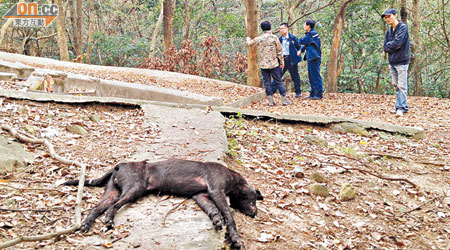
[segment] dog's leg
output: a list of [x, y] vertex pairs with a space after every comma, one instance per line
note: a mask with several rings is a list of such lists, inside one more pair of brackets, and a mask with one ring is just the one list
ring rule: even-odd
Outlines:
[[81, 226], [81, 231], [85, 232], [85, 233], [89, 231], [92, 225], [96, 218], [97, 218], [107, 210], [110, 206], [116, 202], [119, 197], [120, 193], [120, 192], [117, 188], [112, 181], [109, 181], [100, 202], [91, 210], [89, 214], [84, 221], [82, 227]]
[[114, 204], [110, 206], [106, 212], [105, 217], [105, 223], [107, 227], [111, 229], [114, 228], [114, 219], [115, 215], [120, 208], [126, 204], [134, 201], [141, 197], [145, 194], [145, 189], [144, 189], [137, 184], [136, 185], [132, 185], [124, 187], [122, 190], [121, 196], [119, 198]]
[[227, 229], [227, 233], [229, 236], [229, 240], [231, 241], [231, 245], [230, 247], [234, 249], [239, 249], [243, 246], [242, 245], [239, 235], [237, 231], [236, 225], [224, 193], [222, 190], [218, 189], [219, 190], [209, 190], [208, 195], [209, 193], [209, 196], [214, 202], [225, 220], [226, 225]]
[[224, 224], [223, 220], [220, 214], [220, 212], [212, 200], [210, 200], [208, 194], [206, 193], [201, 193], [192, 197], [194, 200], [199, 206], [210, 218], [211, 219], [216, 230], [222, 230], [222, 228]]

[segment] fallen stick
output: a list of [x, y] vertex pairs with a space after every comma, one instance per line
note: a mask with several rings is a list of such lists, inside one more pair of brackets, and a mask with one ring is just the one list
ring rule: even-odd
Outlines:
[[[417, 185], [410, 181], [404, 178], [398, 178], [386, 177], [376, 173], [373, 173], [368, 170], [361, 169], [357, 168], [349, 168], [342, 166], [343, 165], [331, 161], [327, 163], [330, 163], [344, 169], [348, 171], [355, 170], [353, 171], [358, 171], [365, 174], [371, 175], [378, 178], [391, 181], [401, 181], [406, 182], [413, 186], [416, 189]], [[371, 168], [371, 167], [357, 159], [343, 155], [338, 154], [328, 153], [321, 152], [321, 154], [328, 155], [333, 155], [337, 156], [346, 157], [354, 160], [359, 162], [365, 166], [369, 168]], [[308, 156], [315, 159], [320, 162], [322, 161], [313, 156]]]
[[85, 179], [86, 166], [78, 161], [72, 161], [60, 156], [55, 152], [54, 147], [48, 140], [38, 139], [32, 136], [28, 135], [24, 136], [17, 133], [18, 132], [9, 126], [5, 125], [1, 125], [1, 129], [9, 132], [12, 136], [21, 141], [31, 143], [40, 144], [44, 144], [48, 149], [51, 157], [63, 163], [70, 165], [74, 165], [80, 168], [80, 175], [77, 196], [75, 204], [75, 224], [69, 228], [56, 231], [51, 233], [34, 236], [21, 236], [5, 242], [0, 243], [0, 249], [6, 248], [23, 242], [39, 241], [46, 240], [56, 237], [60, 235], [71, 233], [77, 230], [81, 227], [81, 206], [83, 195], [83, 191]]

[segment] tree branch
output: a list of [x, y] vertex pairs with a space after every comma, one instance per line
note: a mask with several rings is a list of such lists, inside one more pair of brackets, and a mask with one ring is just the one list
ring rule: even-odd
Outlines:
[[72, 161], [60, 156], [55, 152], [54, 147], [48, 140], [38, 139], [34, 137], [30, 136], [26, 137], [18, 134], [16, 130], [6, 125], [1, 125], [1, 129], [8, 132], [17, 139], [25, 142], [39, 144], [44, 144], [48, 149], [52, 158], [69, 165], [74, 165], [80, 168], [80, 174], [78, 190], [75, 205], [75, 224], [69, 228], [53, 232], [46, 234], [34, 236], [21, 236], [5, 242], [0, 243], [0, 249], [9, 247], [17, 244], [23, 242], [38, 241], [47, 240], [56, 237], [60, 235], [71, 233], [77, 230], [81, 227], [81, 207], [83, 195], [83, 191], [85, 179], [86, 166], [78, 161]]

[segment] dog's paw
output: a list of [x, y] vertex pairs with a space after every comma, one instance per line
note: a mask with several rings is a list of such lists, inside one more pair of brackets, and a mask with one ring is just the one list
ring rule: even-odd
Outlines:
[[84, 233], [88, 233], [91, 227], [91, 224], [87, 223], [86, 223], [82, 224], [82, 225], [79, 230]]
[[106, 225], [107, 230], [111, 230], [114, 229], [115, 225], [112, 219], [107, 220], [105, 222], [105, 227]]
[[212, 221], [215, 228], [215, 230], [219, 231], [223, 229], [224, 223], [222, 219], [221, 220], [220, 216], [215, 216]]

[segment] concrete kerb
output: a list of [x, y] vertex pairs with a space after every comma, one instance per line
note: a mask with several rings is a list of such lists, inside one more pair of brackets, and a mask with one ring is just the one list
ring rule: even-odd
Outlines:
[[31, 100], [45, 102], [70, 103], [83, 103], [87, 104], [91, 103], [123, 105], [128, 106], [135, 106], [139, 107], [146, 104], [157, 105], [176, 108], [193, 109], [212, 109], [221, 113], [226, 116], [242, 114], [242, 116], [260, 119], [271, 119], [284, 122], [294, 122], [323, 126], [329, 126], [333, 124], [346, 122], [355, 123], [367, 129], [400, 134], [418, 139], [424, 138], [424, 129], [419, 127], [409, 127], [380, 122], [370, 121], [366, 121], [336, 117], [314, 116], [276, 114], [260, 111], [240, 109], [227, 106], [214, 106], [198, 104], [188, 104], [164, 102], [142, 100], [110, 97], [84, 96], [76, 96], [65, 94], [57, 94], [39, 93], [5, 90], [0, 90], [0, 96], [14, 99]]
[[8, 73], [12, 73], [16, 74], [18, 78], [25, 79], [29, 77], [34, 70], [34, 68], [23, 64], [21, 63], [15, 63], [3, 61], [0, 61], [0, 72]]

